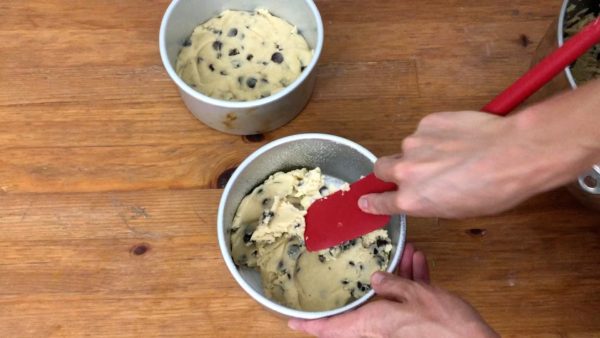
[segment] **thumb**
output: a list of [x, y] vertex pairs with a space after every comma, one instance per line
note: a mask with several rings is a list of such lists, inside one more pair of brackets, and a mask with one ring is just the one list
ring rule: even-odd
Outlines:
[[371, 283], [372, 287], [377, 294], [385, 298], [397, 301], [402, 303], [407, 301], [413, 290], [413, 281], [403, 278], [393, 274], [377, 271], [371, 277]]
[[399, 196], [398, 191], [392, 191], [388, 192], [371, 194], [364, 195], [359, 198], [358, 204], [360, 209], [364, 212], [377, 215], [390, 215], [404, 213], [399, 204]]

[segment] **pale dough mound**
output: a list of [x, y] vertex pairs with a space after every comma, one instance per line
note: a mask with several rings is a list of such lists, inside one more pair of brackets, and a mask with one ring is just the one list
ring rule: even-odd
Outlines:
[[253, 100], [269, 96], [279, 91], [293, 82], [310, 62], [313, 54], [306, 41], [299, 33], [296, 27], [286, 21], [274, 16], [264, 9], [258, 9], [254, 12], [227, 10], [195, 28], [189, 39], [185, 41], [176, 63], [176, 71], [183, 81], [202, 93], [215, 98], [233, 101], [242, 101]]
[[264, 290], [267, 297], [285, 306], [310, 311], [323, 311], [340, 307], [370, 291], [370, 277], [373, 272], [385, 269], [388, 265], [392, 245], [386, 230], [377, 230], [364, 236], [335, 247], [317, 252], [307, 252], [303, 240], [305, 226], [304, 215], [312, 202], [336, 190], [336, 187], [326, 186], [320, 168], [311, 170], [299, 169], [285, 173], [281, 172], [275, 173], [243, 199], [234, 218], [231, 231], [232, 255], [236, 264], [256, 268], [260, 271]]

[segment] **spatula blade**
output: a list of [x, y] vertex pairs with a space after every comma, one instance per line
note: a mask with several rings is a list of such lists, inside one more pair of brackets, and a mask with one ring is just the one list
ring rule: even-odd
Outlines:
[[385, 226], [391, 220], [389, 215], [375, 215], [364, 213], [358, 206], [358, 199], [364, 194], [384, 192], [394, 190], [398, 187], [395, 184], [379, 180], [374, 174], [370, 174], [365, 177], [351, 184], [348, 191], [338, 191], [328, 196], [315, 201], [309, 208], [305, 217], [306, 226], [304, 236], [307, 251], [316, 251], [328, 248], [358, 237]]

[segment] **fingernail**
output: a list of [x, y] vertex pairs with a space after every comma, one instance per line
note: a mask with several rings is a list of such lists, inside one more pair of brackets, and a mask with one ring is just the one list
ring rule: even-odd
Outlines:
[[300, 322], [297, 320], [292, 319], [288, 321], [288, 327], [293, 330], [299, 330], [300, 328]]
[[358, 203], [359, 207], [363, 210], [367, 210], [368, 208], [368, 201], [366, 197], [360, 197]]
[[385, 278], [385, 274], [384, 274], [380, 272], [376, 272], [372, 275], [371, 280], [372, 284], [381, 284], [382, 282]]

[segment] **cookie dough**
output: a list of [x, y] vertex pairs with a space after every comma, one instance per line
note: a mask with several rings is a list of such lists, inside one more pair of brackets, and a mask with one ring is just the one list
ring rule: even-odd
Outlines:
[[284, 20], [274, 16], [264, 9], [258, 9], [252, 12], [228, 10], [198, 26], [184, 43], [176, 63], [176, 72], [186, 83], [202, 93], [215, 98], [232, 101], [244, 101], [258, 99], [272, 95], [292, 83], [310, 62], [313, 54], [306, 41], [294, 26]]
[[243, 199], [235, 215], [231, 230], [232, 256], [236, 265], [254, 268], [260, 270], [265, 296], [281, 304], [292, 308], [310, 311], [322, 311], [336, 308], [360, 297], [370, 290], [370, 277], [373, 272], [385, 269], [388, 265], [392, 245], [386, 230], [378, 230], [335, 247], [315, 252], [307, 252], [303, 239], [305, 226], [304, 215], [312, 202], [331, 193], [340, 188], [347, 190], [347, 185], [338, 188], [326, 185], [320, 168], [310, 170], [304, 169], [275, 173]]

